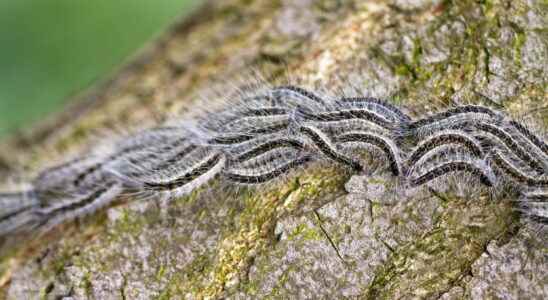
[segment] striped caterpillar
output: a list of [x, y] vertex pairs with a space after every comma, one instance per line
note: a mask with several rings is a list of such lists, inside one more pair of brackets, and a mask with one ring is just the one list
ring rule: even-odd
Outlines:
[[361, 97], [334, 99], [325, 99], [312, 92], [296, 86], [280, 86], [254, 96], [238, 100], [238, 104], [196, 119], [191, 129], [187, 123], [147, 129], [113, 144], [108, 153], [91, 152], [74, 160], [43, 171], [31, 182], [32, 189], [0, 194], [0, 236], [11, 235], [24, 231], [45, 232], [57, 225], [105, 207], [123, 194], [147, 196], [161, 195], [170, 198], [185, 195], [215, 178], [239, 184], [260, 184], [283, 176], [293, 169], [304, 167], [314, 161], [327, 161], [344, 166], [357, 173], [368, 171], [368, 166], [355, 154], [355, 150], [380, 153], [391, 173], [408, 187], [417, 187], [453, 174], [465, 173], [477, 178], [478, 184], [492, 188], [507, 182], [521, 195], [515, 209], [543, 224], [548, 223], [548, 203], [546, 199], [548, 172], [547, 143], [524, 126], [500, 112], [483, 106], [471, 105], [455, 107], [420, 119], [413, 119], [396, 106], [377, 99]]

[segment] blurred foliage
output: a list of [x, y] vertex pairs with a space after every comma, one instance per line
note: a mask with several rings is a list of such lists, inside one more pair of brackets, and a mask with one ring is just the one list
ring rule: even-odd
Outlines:
[[80, 91], [98, 78], [104, 77], [109, 72], [182, 13], [189, 10], [198, 0], [31, 0], [1, 0], [0, 5], [0, 137], [17, 128], [23, 127], [44, 117], [62, 106], [70, 95]]

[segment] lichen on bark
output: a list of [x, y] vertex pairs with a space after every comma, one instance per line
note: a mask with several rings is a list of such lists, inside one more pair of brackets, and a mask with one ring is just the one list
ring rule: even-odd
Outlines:
[[[507, 199], [490, 199], [482, 192], [463, 193], [454, 187], [437, 193], [425, 188], [402, 192], [393, 178], [382, 175], [354, 176], [334, 167], [316, 165], [262, 188], [235, 188], [219, 180], [183, 198], [167, 203], [128, 201], [97, 215], [85, 224], [70, 225], [33, 249], [10, 254], [2, 260], [3, 295], [10, 299], [37, 298], [51, 299], [64, 295], [85, 299], [311, 298], [426, 298], [431, 299], [546, 298], [547, 266], [545, 237], [536, 235], [530, 226], [519, 221]], [[174, 27], [129, 66], [87, 95], [69, 113], [60, 115], [51, 123], [3, 144], [4, 161], [18, 160], [26, 169], [39, 169], [47, 161], [56, 161], [64, 153], [89, 148], [92, 132], [121, 123], [129, 127], [160, 121], [178, 111], [193, 107], [195, 92], [208, 88], [213, 80], [236, 78], [258, 64], [266, 76], [286, 73], [306, 84], [334, 91], [347, 88], [349, 81], [363, 92], [404, 106], [414, 117], [456, 103], [486, 103], [534, 122], [540, 128], [548, 127], [546, 88], [548, 71], [548, 5], [543, 1], [404, 1], [242, 1], [214, 1]]]

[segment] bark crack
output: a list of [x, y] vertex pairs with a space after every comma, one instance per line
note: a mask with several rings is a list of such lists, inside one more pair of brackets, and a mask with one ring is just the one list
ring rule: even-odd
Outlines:
[[123, 273], [122, 276], [123, 280], [122, 282], [122, 286], [120, 288], [121, 299], [124, 300], [128, 299], [127, 298], [126, 295], [125, 290], [127, 286], [127, 279], [125, 275]]
[[318, 221], [318, 225], [320, 229], [325, 236], [329, 243], [336, 253], [338, 257], [345, 266], [347, 266], [347, 263], [342, 256], [338, 248], [331, 237], [330, 236], [326, 229], [323, 226], [323, 221], [322, 221], [320, 216], [316, 210], [314, 210], [314, 213]]

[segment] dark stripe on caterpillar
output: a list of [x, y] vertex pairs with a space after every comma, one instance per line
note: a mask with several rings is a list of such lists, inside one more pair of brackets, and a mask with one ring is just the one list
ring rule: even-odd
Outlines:
[[545, 176], [541, 177], [533, 177], [529, 175], [524, 173], [509, 160], [504, 157], [499, 151], [495, 149], [489, 155], [495, 165], [499, 167], [503, 172], [516, 180], [525, 184], [529, 186], [548, 186], [548, 177]]
[[499, 119], [501, 117], [500, 114], [487, 107], [476, 105], [466, 105], [449, 109], [448, 111], [438, 113], [416, 121], [410, 123], [407, 127], [411, 130], [415, 130], [420, 128], [440, 121], [455, 116], [462, 114], [473, 113], [484, 114], [489, 116], [495, 119]]
[[270, 125], [247, 131], [244, 133], [237, 133], [225, 135], [218, 136], [208, 141], [208, 143], [213, 145], [217, 144], [226, 145], [235, 144], [247, 141], [251, 139], [255, 136], [261, 134], [265, 134], [274, 133], [283, 130], [287, 128], [289, 124], [287, 120], [282, 122], [278, 122], [275, 124]]
[[117, 183], [112, 182], [107, 184], [103, 187], [99, 188], [94, 191], [89, 195], [81, 199], [75, 199], [75, 201], [71, 201], [63, 205], [56, 207], [53, 209], [46, 209], [48, 208], [37, 210], [35, 213], [39, 215], [47, 215], [51, 216], [52, 215], [69, 211], [73, 211], [86, 206], [94, 202], [98, 198], [108, 191]]
[[411, 167], [420, 160], [420, 158], [433, 149], [445, 144], [458, 144], [462, 145], [472, 154], [477, 158], [483, 158], [484, 154], [478, 142], [472, 137], [463, 132], [452, 131], [448, 131], [433, 136], [422, 142], [417, 146], [410, 156], [407, 161], [408, 166]]
[[219, 153], [214, 153], [206, 158], [196, 166], [191, 169], [187, 171], [181, 176], [174, 180], [166, 182], [146, 182], [142, 185], [145, 189], [159, 191], [173, 190], [181, 187], [187, 184], [201, 176], [214, 168], [223, 158], [223, 154]]
[[389, 130], [394, 129], [394, 125], [388, 120], [383, 116], [378, 113], [364, 108], [362, 109], [353, 109], [337, 110], [318, 112], [312, 112], [309, 110], [299, 107], [297, 110], [297, 115], [301, 117], [306, 121], [325, 122], [331, 122], [352, 119], [362, 119], [373, 123], [381, 127]]
[[243, 111], [240, 117], [244, 117], [263, 116], [274, 116], [290, 114], [291, 110], [286, 108], [273, 106], [274, 107], [272, 107], [250, 108]]
[[495, 136], [501, 140], [506, 146], [511, 151], [522, 160], [528, 164], [532, 168], [536, 171], [540, 173], [544, 173], [544, 168], [542, 164], [534, 158], [522, 147], [516, 142], [510, 134], [506, 132], [502, 129], [496, 126], [483, 122], [479, 122], [473, 125], [478, 129], [489, 133]]
[[196, 145], [189, 145], [168, 159], [157, 166], [156, 166], [151, 170], [152, 172], [156, 171], [160, 171], [169, 167], [174, 164], [183, 159], [192, 152], [198, 148], [198, 146]]
[[548, 155], [548, 144], [539, 138], [523, 125], [513, 120], [509, 120], [509, 124], [515, 128], [524, 136], [542, 151], [546, 155]]
[[302, 96], [319, 103], [323, 103], [324, 101], [323, 99], [312, 92], [300, 87], [289, 85], [284, 85], [286, 86], [281, 86], [275, 87], [272, 91], [274, 97], [278, 97], [283, 96], [281, 92], [286, 92], [288, 91], [293, 92], [301, 96]]
[[336, 140], [337, 143], [343, 143], [354, 142], [370, 144], [375, 146], [381, 149], [386, 155], [388, 159], [393, 176], [398, 176], [402, 174], [401, 164], [401, 160], [398, 154], [396, 149], [395, 144], [388, 139], [382, 136], [373, 133], [363, 132], [350, 132], [337, 137]]
[[305, 155], [298, 158], [292, 160], [278, 167], [271, 171], [266, 172], [254, 175], [246, 174], [241, 174], [233, 172], [224, 172], [223, 176], [229, 180], [239, 183], [254, 184], [263, 183], [271, 180], [296, 167], [303, 165], [308, 162], [312, 161], [312, 156], [308, 155]]
[[11, 218], [20, 213], [29, 209], [29, 208], [38, 205], [37, 201], [27, 201], [28, 203], [24, 204], [25, 200], [29, 197], [34, 197], [33, 192], [26, 191], [26, 192], [0, 193], [1, 206], [0, 209], [0, 223], [6, 220]]
[[311, 139], [316, 147], [325, 155], [335, 161], [349, 166], [358, 172], [364, 170], [360, 163], [349, 158], [338, 152], [328, 137], [324, 134], [318, 129], [312, 126], [301, 126], [299, 130]]
[[478, 164], [467, 161], [449, 161], [438, 165], [421, 175], [415, 178], [411, 179], [411, 184], [414, 186], [419, 186], [426, 183], [431, 181], [441, 176], [451, 173], [455, 172], [464, 171], [472, 174], [479, 177], [481, 183], [487, 186], [491, 187], [495, 184], [488, 174], [487, 175], [488, 170], [484, 170], [486, 166], [479, 166]]
[[[102, 168], [106, 163], [113, 161], [128, 154], [158, 145], [152, 144], [153, 145], [144, 143], [144, 137], [143, 142], [123, 147], [118, 151], [102, 161], [95, 164], [84, 170], [76, 177], [72, 183], [73, 187], [78, 187], [91, 175]], [[154, 156], [160, 153], [167, 151], [176, 147], [183, 143], [188, 139], [183, 137], [178, 139], [171, 143], [158, 149], [157, 152], [151, 153], [150, 156]], [[145, 134], [149, 134], [155, 131], [161, 131], [159, 132], [176, 130], [176, 127], [164, 127], [162, 128], [157, 128], [148, 132], [143, 133]], [[140, 159], [146, 159], [145, 157]]]
[[411, 121], [411, 118], [400, 110], [399, 108], [385, 101], [379, 99], [368, 97], [348, 97], [338, 100], [338, 102], [345, 103], [358, 103], [371, 104], [380, 107], [386, 111], [391, 113], [394, 116], [401, 121], [406, 122]]
[[233, 161], [239, 163], [246, 161], [253, 158], [270, 151], [270, 150], [283, 147], [290, 147], [298, 149], [304, 149], [304, 144], [300, 141], [295, 139], [283, 138], [278, 138], [280, 139], [272, 140], [268, 141], [257, 146], [237, 156]]

